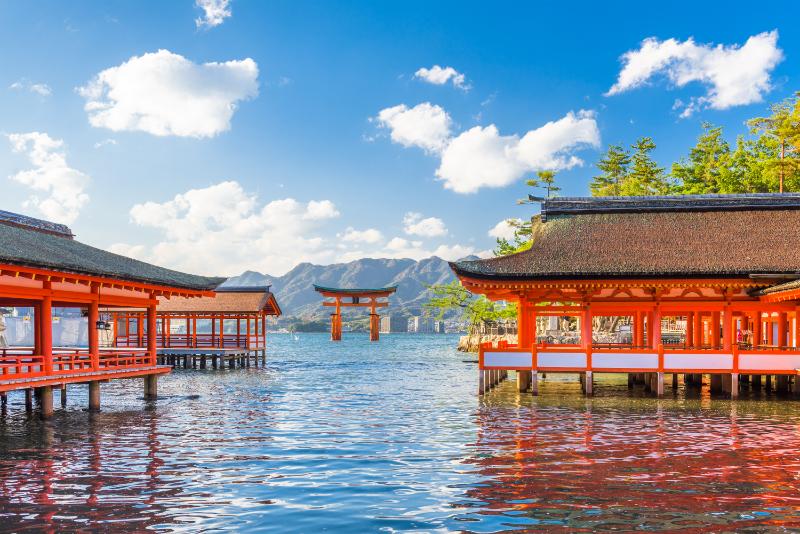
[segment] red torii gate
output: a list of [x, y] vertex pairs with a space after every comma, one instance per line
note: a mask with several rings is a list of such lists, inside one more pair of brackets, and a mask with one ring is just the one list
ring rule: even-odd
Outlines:
[[[379, 316], [375, 309], [389, 306], [388, 297], [397, 290], [397, 286], [369, 289], [354, 289], [332, 288], [314, 285], [314, 289], [325, 297], [333, 300], [324, 300], [323, 307], [335, 307], [335, 312], [331, 314], [331, 341], [341, 341], [342, 332], [341, 307], [370, 307], [370, 341], [377, 341], [379, 337]], [[343, 299], [351, 299], [348, 301], [343, 302]], [[377, 300], [383, 298], [387, 300]]]

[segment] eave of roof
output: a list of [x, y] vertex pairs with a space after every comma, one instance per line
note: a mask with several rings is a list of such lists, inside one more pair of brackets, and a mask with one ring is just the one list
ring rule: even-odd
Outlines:
[[316, 285], [314, 285], [315, 291], [323, 293], [342, 294], [357, 294], [361, 295], [394, 293], [397, 289], [398, 286], [391, 286], [380, 288], [334, 288]]

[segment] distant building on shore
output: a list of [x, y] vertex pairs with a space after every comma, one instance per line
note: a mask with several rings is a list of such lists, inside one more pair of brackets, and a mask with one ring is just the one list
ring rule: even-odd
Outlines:
[[408, 319], [408, 332], [413, 333], [445, 333], [445, 322], [426, 317], [415, 316]]
[[380, 333], [403, 333], [408, 331], [408, 322], [404, 317], [396, 315], [387, 315], [380, 318]]

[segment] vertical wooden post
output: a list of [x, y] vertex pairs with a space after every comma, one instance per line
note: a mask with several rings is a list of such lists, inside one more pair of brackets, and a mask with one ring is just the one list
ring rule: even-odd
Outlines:
[[518, 346], [521, 348], [526, 348], [532, 346], [531, 336], [530, 315], [530, 311], [524, 300], [524, 296], [521, 295], [517, 303], [517, 328]]
[[66, 408], [67, 404], [67, 386], [66, 384], [62, 384], [60, 390], [60, 403], [62, 408]]
[[236, 344], [237, 348], [242, 347], [241, 342], [241, 317], [237, 315], [236, 320]]
[[144, 333], [143, 318], [144, 318], [142, 313], [137, 313], [137, 337], [138, 341], [137, 346], [140, 347], [144, 346], [144, 342], [143, 331]]
[[[267, 337], [266, 316], [265, 314], [261, 316], [261, 331], [262, 341], [261, 346], [266, 348]], [[263, 354], [265, 360], [266, 354], [266, 350], [265, 348]]]
[[723, 324], [722, 327], [722, 346], [723, 350], [730, 351], [735, 342], [733, 334], [733, 319], [729, 303], [726, 304], [722, 315]]
[[43, 283], [43, 289], [47, 292], [43, 298], [41, 305], [41, 348], [43, 360], [43, 368], [46, 375], [53, 375], [53, 355], [52, 332], [52, 297], [50, 292], [51, 288], [51, 283], [47, 281]]
[[800, 349], [800, 307], [798, 307], [795, 312], [794, 333], [794, 341], [793, 345], [796, 349]]
[[100, 381], [90, 381], [88, 385], [89, 385], [89, 411], [100, 411]]
[[[157, 339], [156, 335], [157, 325], [156, 327], [157, 319], [157, 305], [155, 302], [151, 302], [147, 309], [147, 314], [148, 330], [149, 334], [147, 340], [147, 348], [148, 358], [150, 365], [156, 365], [157, 353]], [[151, 294], [151, 301], [155, 301], [155, 296]]]
[[778, 337], [776, 345], [779, 347], [785, 347], [789, 345], [787, 341], [788, 323], [788, 317], [786, 312], [780, 312], [778, 315]]
[[250, 350], [251, 346], [251, 317], [248, 316], [246, 322], [246, 346], [247, 350]]
[[146, 375], [144, 378], [144, 396], [146, 400], [153, 400], [157, 398], [157, 383], [158, 375], [153, 374], [151, 375]]
[[90, 359], [92, 370], [96, 371], [100, 368], [99, 355], [99, 333], [97, 327], [97, 323], [99, 320], [99, 284], [93, 283], [91, 288], [92, 294], [92, 299], [89, 305], [88, 316], [88, 339]]
[[757, 310], [754, 314], [752, 324], [752, 345], [756, 347], [762, 344], [762, 321], [761, 312]]
[[331, 337], [332, 341], [341, 341], [341, 299], [337, 295], [335, 302], [335, 313], [331, 314]]
[[658, 350], [659, 346], [662, 342], [661, 337], [661, 320], [662, 318], [660, 305], [656, 304], [654, 308], [652, 316], [653, 320], [652, 329], [653, 334], [652, 339], [653, 337], [651, 346], [653, 350]]
[[718, 350], [720, 347], [720, 337], [721, 339], [720, 330], [721, 314], [719, 311], [715, 311], [712, 313], [710, 334], [711, 336], [711, 345], [714, 349]]
[[701, 348], [703, 344], [703, 328], [702, 315], [700, 311], [695, 311], [693, 314], [693, 320], [694, 324], [693, 329], [694, 339], [693, 346], [696, 348]]
[[686, 316], [686, 331], [685, 335], [686, 341], [685, 343], [686, 347], [694, 347], [694, 312], [688, 312]]
[[53, 413], [53, 399], [52, 386], [45, 386], [37, 388], [39, 403], [40, 401], [41, 415], [41, 419], [49, 419]]

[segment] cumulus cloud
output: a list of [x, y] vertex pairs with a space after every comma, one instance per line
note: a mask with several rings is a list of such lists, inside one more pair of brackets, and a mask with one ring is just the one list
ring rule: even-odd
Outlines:
[[455, 87], [459, 88], [466, 91], [469, 87], [466, 82], [465, 75], [450, 66], [442, 67], [437, 64], [430, 68], [420, 68], [415, 72], [414, 77], [435, 85], [443, 85], [449, 82]]
[[239, 102], [258, 95], [258, 65], [251, 59], [198, 64], [167, 50], [160, 50], [156, 52], [133, 57], [120, 65], [103, 70], [84, 86], [77, 89], [78, 93], [86, 99], [85, 108], [92, 126], [117, 131], [141, 131], [160, 136], [174, 136], [204, 138], [215, 136], [230, 129], [230, 122]]
[[38, 95], [42, 97], [47, 97], [51, 96], [52, 92], [51, 88], [46, 83], [34, 83], [24, 78], [12, 83], [9, 87], [9, 89], [20, 91], [27, 91]]
[[327, 200], [304, 202], [289, 198], [275, 200], [262, 204], [255, 195], [246, 192], [238, 182], [226, 181], [203, 188], [192, 189], [164, 202], [145, 202], [133, 206], [130, 211], [131, 221], [138, 226], [156, 229], [161, 233], [160, 241], [152, 246], [122, 243], [112, 245], [111, 250], [177, 269], [206, 274], [233, 275], [248, 269], [256, 269], [273, 274], [280, 274], [302, 261], [324, 263], [336, 260], [336, 250], [318, 232], [326, 227], [339, 213], [331, 202]]
[[75, 221], [84, 205], [88, 202], [89, 198], [85, 191], [91, 179], [87, 175], [70, 167], [67, 163], [63, 140], [55, 139], [42, 132], [8, 134], [13, 152], [26, 155], [33, 168], [21, 171], [8, 177], [12, 180], [28, 187], [35, 191], [23, 205], [27, 208], [35, 208], [48, 220], [68, 224]]
[[196, 0], [195, 5], [203, 10], [203, 16], [194, 20], [198, 28], [210, 28], [218, 26], [224, 22], [224, 20], [232, 15], [230, 8], [230, 0]]
[[390, 136], [393, 141], [406, 147], [416, 146], [432, 153], [440, 152], [446, 145], [451, 135], [452, 119], [442, 107], [425, 102], [411, 108], [402, 104], [381, 110], [377, 117], [378, 124], [382, 127], [390, 130]]
[[682, 42], [673, 38], [662, 41], [652, 37], [644, 40], [639, 49], [626, 52], [621, 59], [623, 66], [616, 82], [605, 95], [614, 95], [646, 85], [654, 76], [661, 74], [677, 87], [682, 87], [692, 82], [699, 82], [707, 87], [705, 95], [693, 98], [687, 103], [681, 116], [687, 116], [702, 108], [709, 108], [721, 110], [762, 101], [764, 95], [772, 88], [770, 74], [783, 58], [783, 51], [777, 46], [778, 32], [776, 30], [752, 36], [742, 45], [724, 45], [698, 44], [691, 38]]
[[549, 122], [522, 135], [502, 135], [494, 124], [485, 127], [476, 126], [453, 137], [451, 130], [452, 122], [446, 111], [439, 106], [426, 102], [411, 108], [403, 104], [381, 110], [376, 118], [380, 126], [389, 129], [391, 140], [405, 147], [420, 147], [430, 154], [440, 156], [440, 163], [436, 174], [445, 187], [459, 193], [474, 193], [482, 187], [504, 187], [519, 179], [527, 172], [538, 170], [562, 170], [582, 165], [583, 161], [571, 152], [600, 145], [600, 135], [594, 112], [590, 111], [569, 112], [559, 120]]
[[364, 230], [357, 230], [351, 227], [348, 227], [343, 234], [339, 234], [338, 236], [342, 241], [350, 243], [361, 243], [374, 244], [379, 243], [384, 239], [382, 234], [378, 229], [371, 228]]
[[331, 201], [317, 200], [303, 202], [290, 198], [261, 202], [254, 194], [248, 193], [237, 181], [225, 181], [204, 188], [192, 189], [161, 202], [151, 201], [134, 205], [130, 211], [131, 222], [141, 227], [155, 229], [160, 235], [156, 243], [149, 245], [138, 243], [115, 243], [108, 247], [111, 251], [180, 270], [204, 274], [230, 276], [252, 269], [276, 275], [282, 274], [301, 262], [326, 264], [363, 258], [405, 258], [422, 259], [436, 255], [446, 259], [458, 259], [476, 252], [473, 247], [456, 244], [439, 244], [427, 247], [420, 241], [396, 237], [384, 242], [383, 233], [373, 227], [361, 231], [348, 226], [343, 232], [336, 233], [330, 228], [339, 212]]
[[497, 127], [493, 124], [486, 127], [476, 126], [455, 137], [442, 152], [440, 164], [436, 172], [437, 177], [444, 182], [445, 187], [459, 193], [473, 193], [484, 187], [504, 187], [522, 178], [525, 173], [537, 170], [564, 170], [583, 164], [582, 160], [570, 152], [587, 147], [600, 147], [600, 136], [593, 111], [581, 111], [577, 113], [570, 112], [559, 120], [549, 122], [539, 128], [526, 132], [521, 138], [517, 135], [501, 135]]
[[511, 219], [506, 219], [499, 222], [492, 228], [488, 232], [488, 236], [496, 238], [510, 240], [514, 238], [516, 227], [511, 223], [516, 223], [517, 225], [522, 224], [522, 220], [518, 218]]
[[442, 219], [434, 217], [425, 218], [421, 213], [409, 212], [405, 214], [403, 221], [404, 232], [409, 235], [414, 235], [424, 237], [437, 237], [447, 235], [447, 229]]

